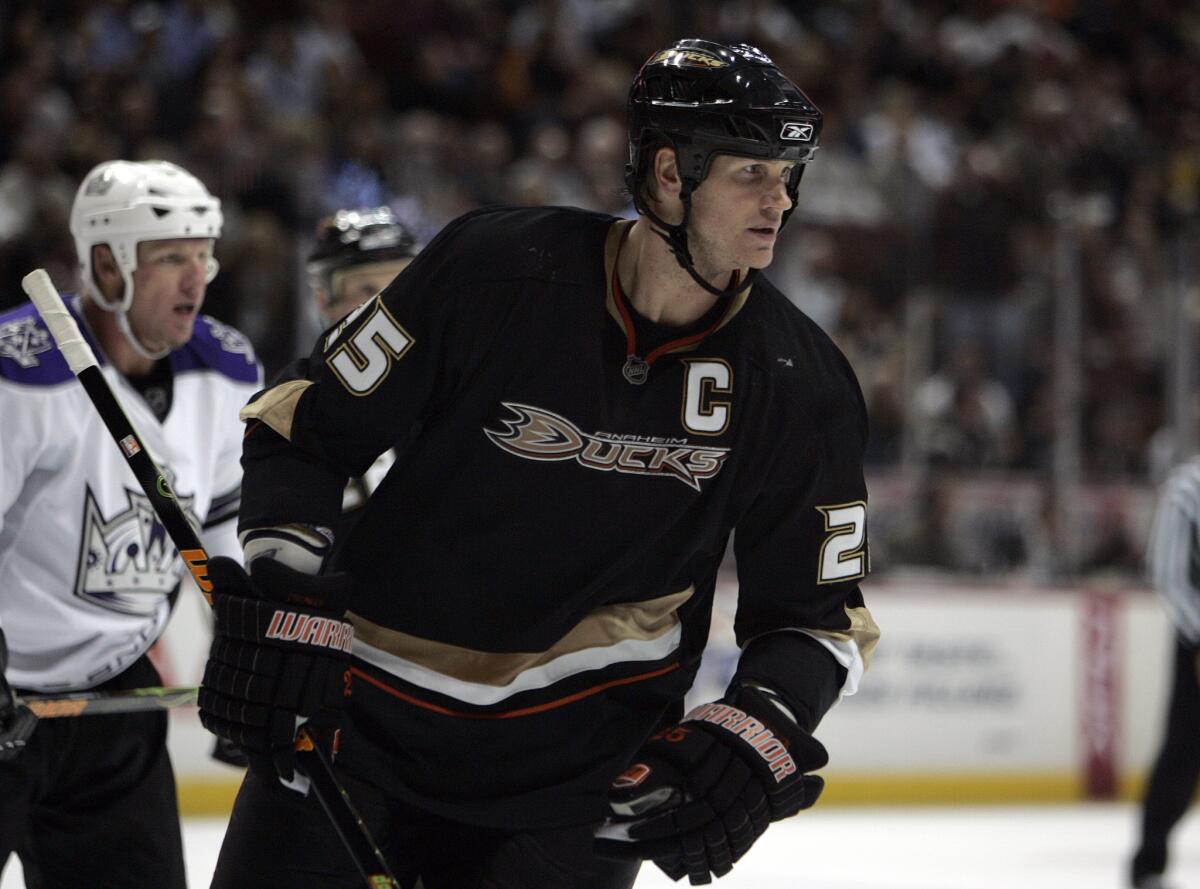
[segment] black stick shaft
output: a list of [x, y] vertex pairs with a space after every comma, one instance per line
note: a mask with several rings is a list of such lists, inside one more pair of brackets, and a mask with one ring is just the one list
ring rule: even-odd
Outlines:
[[177, 502], [175, 494], [111, 390], [99, 367], [93, 366], [80, 370], [77, 376], [148, 498], [152, 506], [208, 603], [212, 604], [212, 585], [207, 574], [208, 556], [196, 531]]
[[[297, 738], [296, 755], [299, 760], [316, 760], [319, 767], [303, 767], [315, 795], [348, 850], [367, 886], [373, 889], [399, 889], [398, 884], [390, 872], [382, 852], [371, 835], [362, 818], [353, 806], [345, 789], [340, 783], [327, 780], [332, 774], [332, 764], [304, 726], [300, 728]], [[363, 865], [368, 862], [377, 862], [380, 868], [372, 873]]]

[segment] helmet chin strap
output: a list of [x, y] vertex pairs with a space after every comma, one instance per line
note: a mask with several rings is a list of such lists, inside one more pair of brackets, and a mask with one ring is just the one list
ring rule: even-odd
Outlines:
[[125, 311], [113, 309], [118, 327], [134, 351], [143, 358], [155, 361], [167, 356], [172, 350], [169, 346], [161, 351], [153, 352], [146, 348], [138, 339], [132, 329]]
[[696, 269], [688, 247], [687, 230], [691, 209], [691, 195], [693, 188], [685, 178], [680, 194], [680, 198], [684, 209], [683, 218], [677, 226], [664, 222], [647, 204], [639, 208], [653, 223], [652, 230], [664, 240], [679, 264], [700, 287], [712, 294], [721, 297], [737, 295], [749, 287], [753, 282], [757, 274], [757, 269], [749, 269], [744, 279], [737, 282], [734, 286], [723, 289], [716, 287], [700, 275]]
[[171, 353], [170, 347], [160, 351], [151, 351], [140, 342], [128, 321], [127, 313], [132, 303], [132, 299], [125, 299], [125, 294], [132, 294], [134, 286], [131, 273], [122, 268], [121, 272], [125, 289], [121, 298], [114, 302], [106, 299], [98, 286], [94, 283], [83, 288], [88, 296], [98, 306], [114, 315], [118, 328], [136, 354], [147, 360], [156, 361]]

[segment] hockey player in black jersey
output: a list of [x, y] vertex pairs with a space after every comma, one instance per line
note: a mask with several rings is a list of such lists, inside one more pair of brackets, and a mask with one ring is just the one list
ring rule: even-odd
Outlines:
[[320, 221], [314, 245], [306, 261], [306, 272], [319, 315], [326, 326], [335, 324], [364, 302], [374, 296], [408, 265], [417, 250], [414, 236], [397, 218], [388, 206], [341, 209]]
[[[239, 525], [250, 573], [214, 559], [218, 623], [199, 705], [206, 726], [250, 750], [253, 763], [234, 807], [213, 886], [350, 887], [359, 879], [314, 801], [301, 795], [290, 750], [298, 719], [307, 719], [336, 746], [338, 771], [406, 888], [621, 889], [632, 885], [642, 859], [697, 884], [727, 873], [769, 825], [814, 803], [827, 754], [813, 733], [827, 708], [857, 687], [878, 634], [858, 588], [869, 567], [862, 460], [866, 411], [852, 371], [833, 343], [762, 275], [818, 142], [821, 114], [764, 54], [753, 48], [687, 39], [653, 55], [631, 88], [629, 186], [640, 214], [634, 222], [565, 208], [484, 208], [450, 223], [388, 287], [322, 336], [306, 365], [261, 393], [245, 408], [244, 493]], [[723, 699], [682, 713], [706, 641], [717, 571], [732, 534], [737, 564], [739, 664]], [[399, 456], [332, 564], [326, 564], [345, 482], [391, 445]]]

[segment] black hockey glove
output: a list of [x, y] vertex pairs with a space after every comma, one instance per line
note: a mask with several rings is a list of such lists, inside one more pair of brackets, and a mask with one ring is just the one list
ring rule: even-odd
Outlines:
[[216, 737], [210, 755], [212, 759], [227, 765], [239, 768], [246, 768], [249, 764], [248, 757], [240, 747], [223, 737]]
[[2, 629], [0, 629], [0, 761], [13, 759], [23, 750], [37, 723], [37, 718], [28, 707], [18, 704], [4, 675], [7, 665], [7, 652], [6, 641]]
[[343, 617], [350, 593], [350, 576], [343, 574], [316, 576], [303, 574], [271, 559], [262, 557], [252, 562], [253, 579], [231, 558], [214, 558], [209, 564], [209, 575], [214, 587], [214, 636], [198, 700], [201, 722], [209, 731], [244, 750], [253, 768], [275, 770], [286, 783], [294, 780], [295, 760], [293, 746], [298, 726], [310, 720], [319, 737], [333, 731], [342, 703], [354, 629]]
[[630, 767], [614, 781], [609, 798], [613, 815], [597, 833], [597, 853], [607, 857], [651, 860], [675, 881], [686, 874], [693, 885], [706, 884], [727, 873], [771, 823], [813, 805], [823, 788], [823, 779], [806, 773], [824, 766], [829, 758], [822, 744], [801, 728], [761, 690], [746, 687], [738, 690], [731, 700], [704, 704], [691, 711], [680, 724], [658, 732], [644, 745]]

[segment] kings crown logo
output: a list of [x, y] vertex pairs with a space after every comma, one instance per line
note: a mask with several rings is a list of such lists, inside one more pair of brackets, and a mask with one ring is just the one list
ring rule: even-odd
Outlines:
[[50, 351], [53, 347], [48, 331], [39, 326], [34, 317], [24, 317], [16, 320], [0, 323], [0, 357], [15, 360], [20, 367], [27, 369], [38, 366], [39, 360], [36, 356]]
[[[110, 518], [105, 518], [89, 486], [85, 492], [81, 546], [74, 594], [85, 600], [110, 610], [132, 615], [152, 615], [165, 595], [179, 583], [184, 567], [171, 540], [154, 512], [149, 499], [142, 493], [125, 489], [128, 507]], [[192, 524], [197, 524], [188, 509], [192, 498], [178, 498]]]
[[233, 328], [207, 316], [204, 320], [207, 324], [213, 337], [224, 351], [244, 356], [248, 364], [255, 360], [253, 348], [248, 338]]

